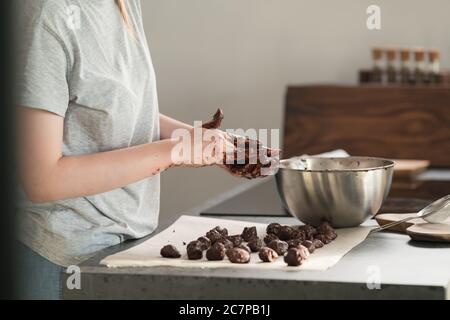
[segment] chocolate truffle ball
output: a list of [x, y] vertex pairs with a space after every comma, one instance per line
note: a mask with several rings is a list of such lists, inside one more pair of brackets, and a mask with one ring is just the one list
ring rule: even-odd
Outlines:
[[299, 266], [302, 264], [303, 260], [303, 259], [300, 253], [300, 250], [296, 248], [293, 248], [289, 249], [285, 257], [284, 258], [285, 264], [286, 262], [288, 266]]
[[193, 241], [189, 243], [187, 247], [187, 251], [188, 259], [191, 260], [198, 260], [202, 259], [203, 255], [203, 244], [199, 241]]
[[221, 243], [216, 242], [216, 243], [207, 250], [206, 255], [207, 260], [212, 261], [220, 261], [224, 259], [225, 255], [225, 250], [226, 252], [225, 246]]
[[257, 230], [255, 226], [251, 226], [253, 227], [245, 227], [242, 233], [242, 237], [244, 241], [248, 242], [252, 239], [257, 237]]
[[279, 240], [275, 240], [271, 242], [270, 242], [268, 246], [270, 248], [276, 251], [279, 256], [280, 256], [284, 255], [287, 251], [289, 246], [288, 245], [286, 242]]
[[247, 244], [251, 251], [253, 252], [257, 252], [263, 247], [263, 243], [261, 239], [257, 237], [252, 239]]
[[228, 258], [231, 263], [242, 264], [249, 263], [250, 259], [250, 253], [243, 249], [238, 248], [234, 248], [226, 251], [226, 254]]
[[276, 260], [279, 257], [276, 251], [272, 249], [267, 247], [264, 247], [260, 249], [259, 254], [259, 258], [264, 262], [272, 262]]
[[165, 258], [180, 258], [181, 256], [181, 255], [176, 247], [172, 245], [167, 245], [163, 247], [160, 252], [161, 256]]

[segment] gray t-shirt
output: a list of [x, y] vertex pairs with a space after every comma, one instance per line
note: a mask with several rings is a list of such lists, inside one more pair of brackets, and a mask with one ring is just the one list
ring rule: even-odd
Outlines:
[[[64, 137], [62, 149], [64, 157], [96, 153], [148, 143], [159, 139], [159, 115], [154, 71], [142, 24], [140, 0], [128, 0], [127, 4], [131, 23], [135, 35], [126, 27], [114, 0], [15, 0], [17, 5], [20, 41], [18, 82], [18, 105], [46, 110], [64, 118]], [[104, 194], [42, 204], [33, 204], [26, 199], [24, 193], [20, 191], [19, 211], [21, 240], [35, 251], [56, 264], [67, 266], [78, 263], [100, 250], [128, 239], [140, 238], [154, 231], [158, 222], [160, 182], [159, 175]]]

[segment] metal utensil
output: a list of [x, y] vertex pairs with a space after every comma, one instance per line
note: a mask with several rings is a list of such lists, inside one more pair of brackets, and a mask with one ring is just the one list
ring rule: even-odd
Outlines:
[[421, 218], [430, 223], [442, 223], [450, 217], [450, 195], [449, 195], [437, 200], [421, 210], [417, 214], [417, 216], [408, 217], [404, 219], [397, 221], [389, 223], [371, 230], [371, 234], [396, 226], [403, 223], [414, 219]]
[[287, 210], [295, 217], [305, 223], [317, 226], [323, 221], [327, 221], [334, 227], [341, 228], [358, 226], [367, 219], [377, 213], [389, 193], [393, 174], [394, 163], [389, 160], [376, 158], [360, 157], [331, 158], [311, 157], [299, 157], [281, 161], [279, 170], [276, 177], [279, 194]]

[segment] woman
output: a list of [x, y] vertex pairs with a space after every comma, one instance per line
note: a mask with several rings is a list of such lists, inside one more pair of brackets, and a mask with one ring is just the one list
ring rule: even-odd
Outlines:
[[[142, 25], [140, 0], [18, 0], [21, 42], [19, 77], [19, 168], [21, 184], [20, 215], [20, 232], [22, 265], [25, 276], [25, 298], [59, 299], [61, 287], [59, 274], [65, 267], [79, 263], [102, 249], [129, 239], [141, 238], [153, 232], [157, 225], [159, 210], [159, 173], [175, 165], [191, 165], [189, 161], [176, 164], [170, 155], [178, 140], [171, 138], [173, 131], [180, 128], [192, 131], [193, 127], [159, 114], [154, 72]], [[223, 162], [222, 153], [215, 150], [207, 154], [208, 163], [195, 164], [200, 166]], [[229, 143], [225, 132], [216, 130], [217, 138], [214, 143], [217, 150]], [[204, 142], [200, 147], [207, 148]]]

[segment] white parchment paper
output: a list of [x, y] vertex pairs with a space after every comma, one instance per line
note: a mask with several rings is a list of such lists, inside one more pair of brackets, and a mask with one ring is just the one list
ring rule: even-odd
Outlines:
[[[222, 261], [207, 261], [205, 257], [201, 260], [193, 261], [187, 259], [185, 244], [201, 236], [214, 227], [219, 225], [228, 229], [230, 235], [240, 234], [245, 226], [256, 226], [259, 237], [265, 237], [266, 224], [255, 223], [243, 221], [187, 216], [181, 216], [174, 224], [157, 235], [142, 243], [132, 248], [107, 257], [100, 263], [112, 268], [121, 267], [145, 267], [164, 266], [190, 268], [238, 268], [271, 269], [291, 271], [299, 270], [320, 271], [325, 270], [336, 264], [342, 257], [366, 238], [370, 231], [369, 227], [361, 227], [342, 229], [337, 230], [338, 238], [330, 244], [318, 249], [299, 267], [287, 267], [282, 257], [272, 263], [264, 263], [260, 261], [257, 253], [252, 253], [250, 264], [232, 264], [226, 258]], [[169, 259], [160, 257], [160, 249], [167, 244], [175, 245], [183, 256], [179, 259]]]

